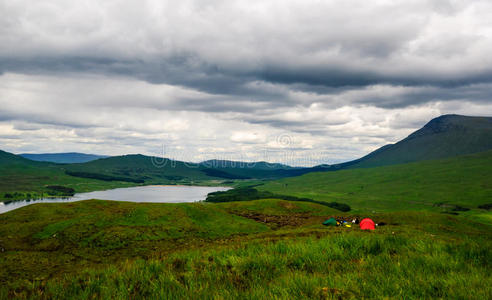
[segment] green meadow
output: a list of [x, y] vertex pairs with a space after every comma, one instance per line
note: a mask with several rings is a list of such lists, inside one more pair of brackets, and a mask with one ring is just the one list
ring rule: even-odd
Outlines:
[[335, 201], [349, 204], [355, 212], [384, 212], [408, 210], [428, 210], [438, 212], [454, 210], [457, 205], [471, 210], [467, 214], [484, 212], [477, 207], [483, 204], [492, 203], [492, 151], [445, 159], [425, 161], [381, 167], [352, 169], [333, 172], [325, 172], [311, 173], [300, 176], [269, 182], [257, 187], [258, 190], [299, 197], [304, 197], [327, 202]]
[[262, 200], [229, 203], [149, 204], [93, 200], [60, 204], [36, 204], [0, 215], [0, 266], [0, 298], [81, 299], [93, 298], [110, 299], [146, 299], [150, 298], [215, 299], [241, 298], [250, 299], [314, 298], [318, 299], [403, 298], [467, 298], [486, 299], [492, 297], [491, 261], [492, 227], [461, 216], [424, 212], [410, 212], [366, 214], [377, 222], [387, 224], [370, 233], [355, 227], [325, 227], [320, 223], [329, 216], [360, 216], [352, 213], [342, 213], [325, 206], [312, 203], [266, 199]]

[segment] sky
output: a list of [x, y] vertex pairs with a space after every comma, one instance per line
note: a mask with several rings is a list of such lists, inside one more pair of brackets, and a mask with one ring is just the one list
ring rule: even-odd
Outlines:
[[415, 0], [395, 1], [288, 1], [182, 0], [178, 1], [146, 0], [130, 1], [0, 0], [0, 149], [15, 153], [78, 152], [112, 155], [139, 153], [195, 162], [213, 158], [249, 161], [262, 160], [307, 166], [345, 161], [362, 156], [386, 144], [401, 140], [433, 118], [443, 114], [492, 116], [492, 1]]

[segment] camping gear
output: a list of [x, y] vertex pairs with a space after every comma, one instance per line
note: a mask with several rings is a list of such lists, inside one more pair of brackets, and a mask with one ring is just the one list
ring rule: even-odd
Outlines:
[[375, 225], [374, 221], [368, 218], [366, 218], [360, 221], [360, 229], [365, 230], [375, 230]]
[[329, 218], [331, 219], [328, 219], [322, 223], [323, 225], [330, 226], [337, 226], [337, 221], [333, 218]]

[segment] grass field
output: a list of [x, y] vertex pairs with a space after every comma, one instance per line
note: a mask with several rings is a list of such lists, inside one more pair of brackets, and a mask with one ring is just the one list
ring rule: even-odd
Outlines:
[[256, 189], [287, 195], [310, 198], [316, 200], [330, 202], [334, 201], [349, 204], [354, 212], [383, 212], [409, 210], [429, 210], [438, 212], [452, 209], [452, 204], [472, 209], [468, 214], [484, 213], [476, 208], [479, 204], [492, 203], [492, 151], [476, 154], [441, 160], [435, 160], [391, 166], [345, 170], [334, 172], [311, 173], [301, 176], [268, 182]]
[[266, 199], [233, 203], [149, 204], [93, 200], [60, 204], [36, 204], [0, 215], [0, 297], [60, 299], [75, 298], [133, 299], [150, 298], [245, 298], [258, 299], [285, 298], [380, 298], [384, 297], [407, 298], [469, 298], [484, 299], [492, 297], [490, 269], [492, 227], [463, 217], [423, 212], [408, 212], [369, 214], [375, 221], [388, 223], [373, 232], [364, 232], [356, 228], [324, 227], [321, 223], [326, 217], [343, 215], [339, 211], [312, 203]]

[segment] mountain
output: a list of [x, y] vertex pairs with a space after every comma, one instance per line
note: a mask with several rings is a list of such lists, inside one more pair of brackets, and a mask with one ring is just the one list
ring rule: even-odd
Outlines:
[[433, 119], [420, 129], [411, 134], [406, 138], [394, 144], [386, 145], [357, 160], [329, 166], [326, 170], [334, 170], [352, 168], [363, 168], [397, 164], [436, 159], [440, 159], [462, 155], [486, 151], [492, 149], [492, 117], [475, 117], [456, 115], [444, 115]]
[[41, 161], [59, 163], [82, 163], [108, 157], [108, 156], [89, 154], [73, 152], [67, 153], [53, 153], [33, 154], [27, 153], [19, 154], [19, 156], [35, 161]]

